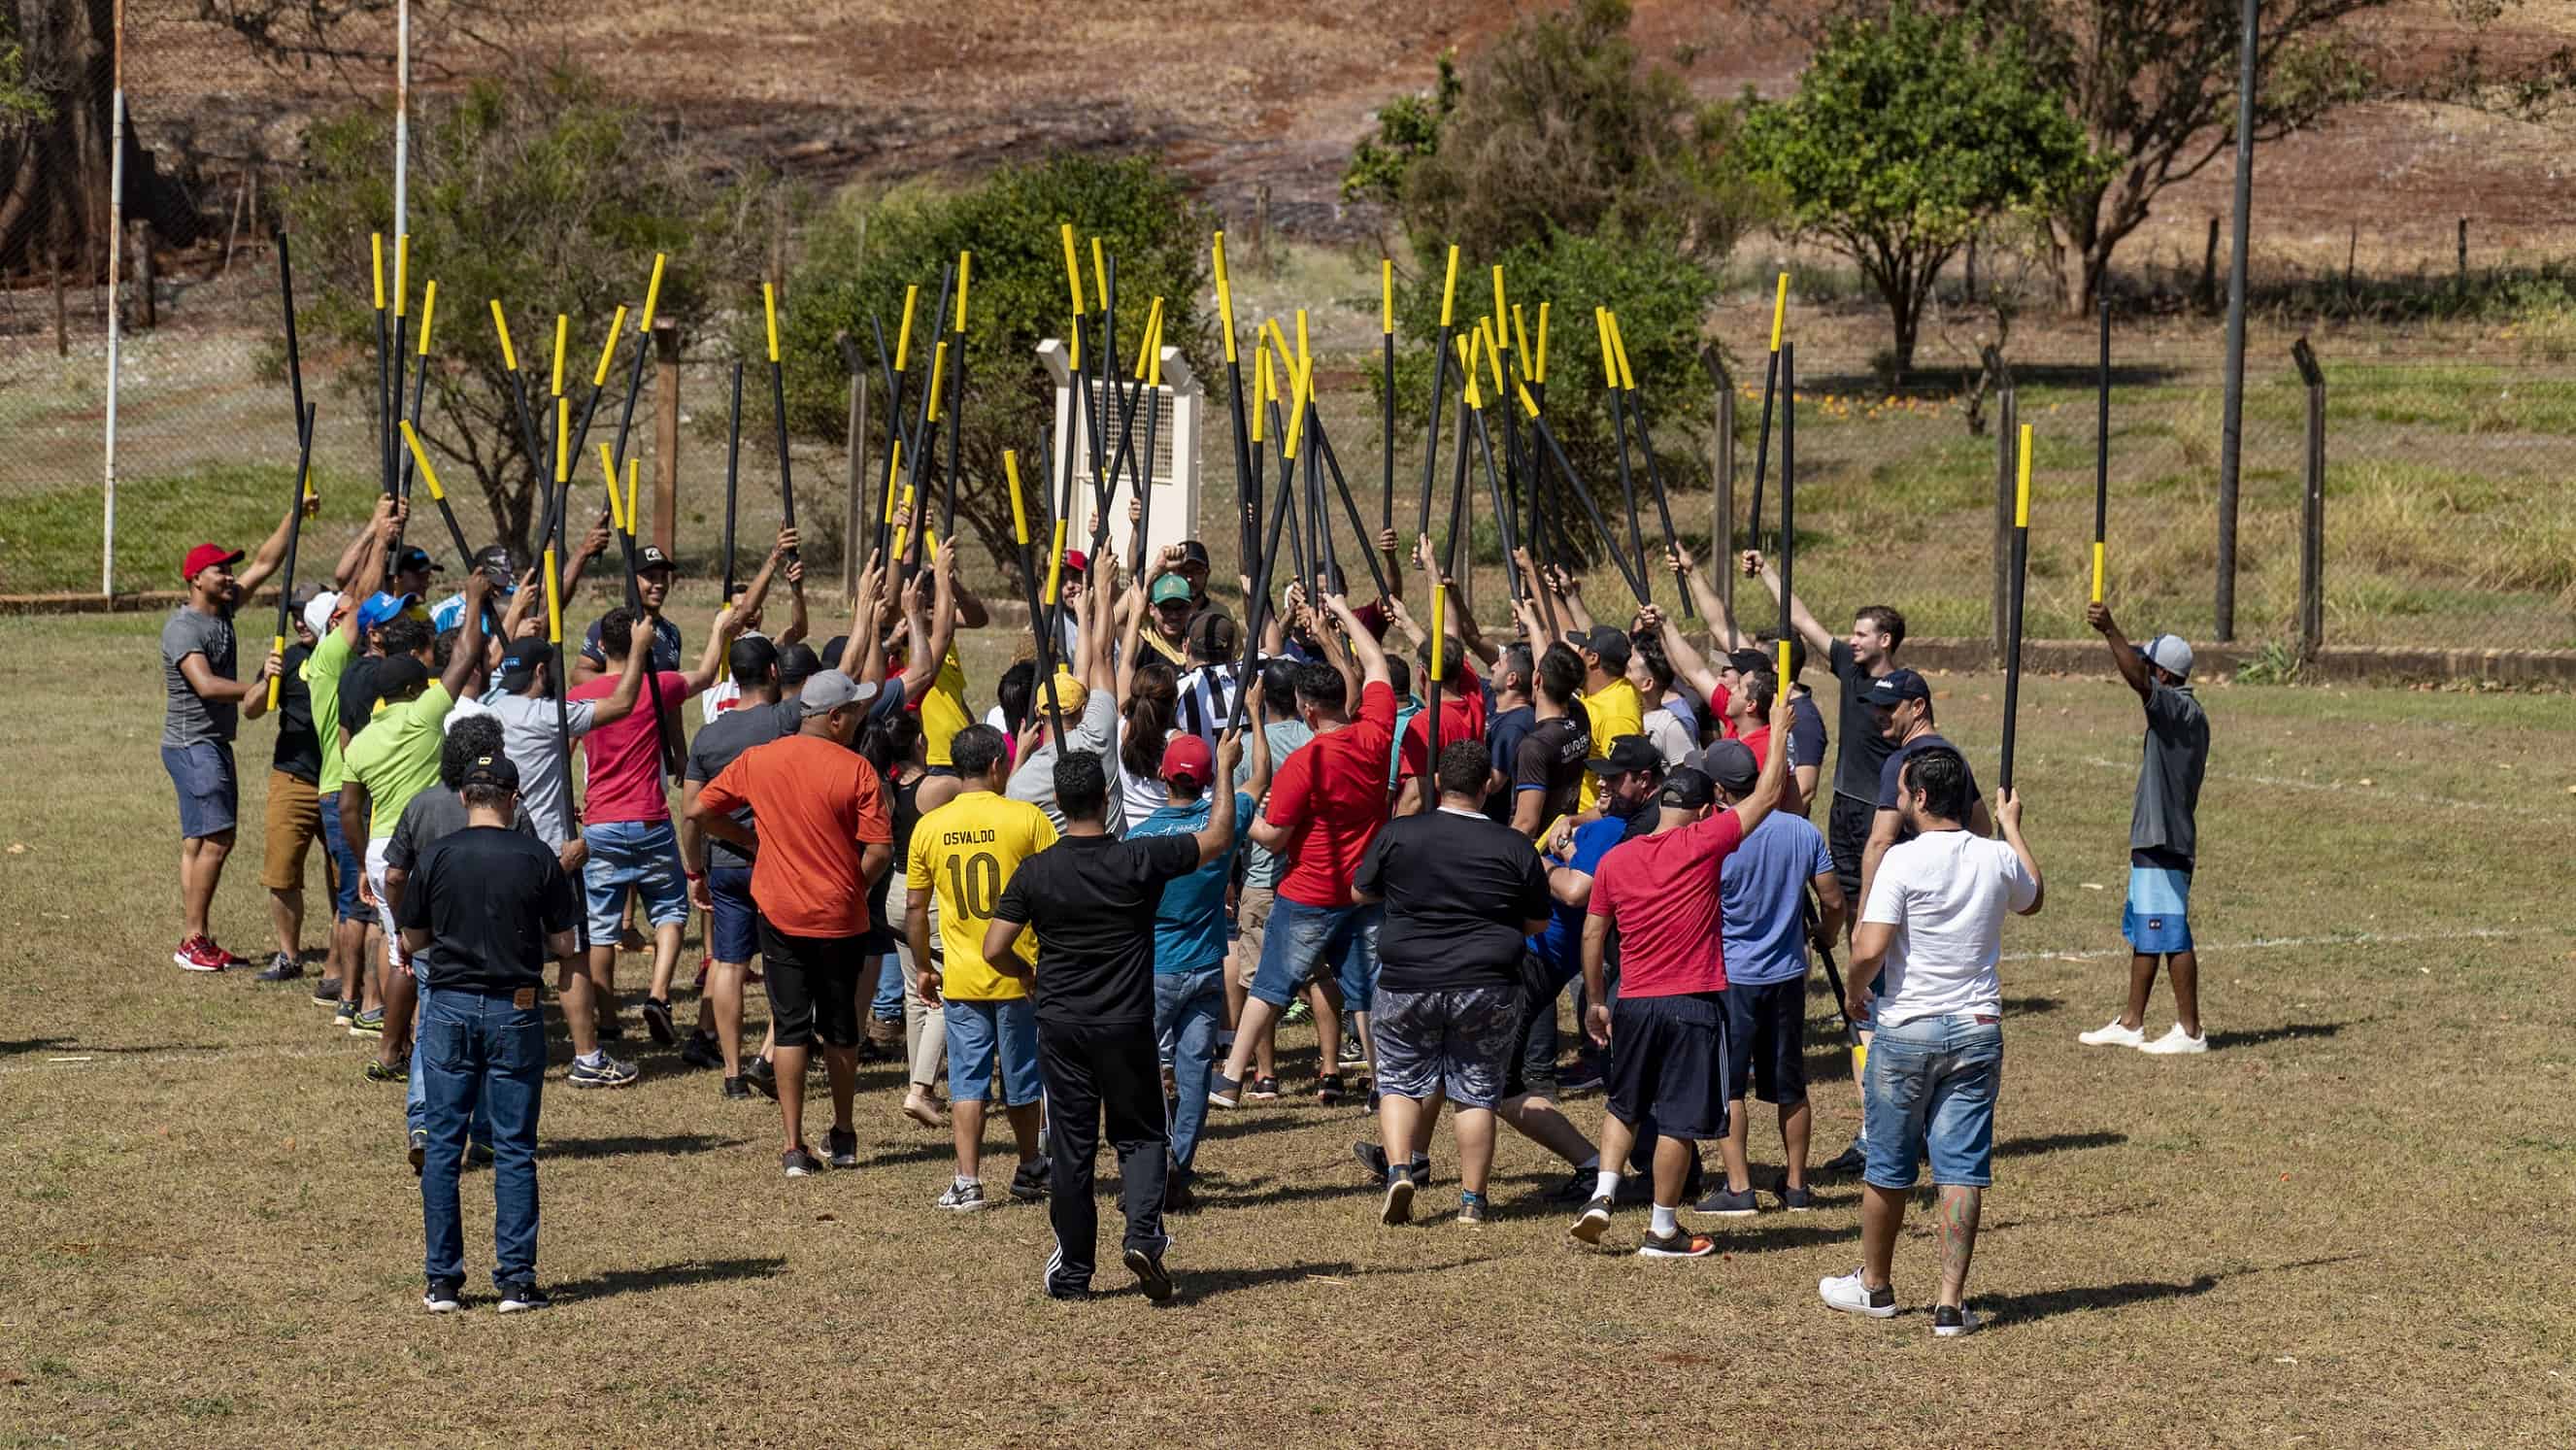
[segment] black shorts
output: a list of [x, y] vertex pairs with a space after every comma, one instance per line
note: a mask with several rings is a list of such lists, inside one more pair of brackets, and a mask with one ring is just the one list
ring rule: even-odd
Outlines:
[[1788, 1107], [1805, 1102], [1808, 1088], [1803, 1052], [1803, 1036], [1807, 982], [1804, 976], [1792, 980], [1759, 984], [1731, 984], [1720, 994], [1727, 1012], [1727, 1077], [1731, 1098], [1741, 1098], [1749, 1087], [1758, 1101]]
[[1872, 801], [1837, 793], [1832, 798], [1828, 827], [1828, 845], [1836, 876], [1856, 916], [1861, 906], [1859, 899], [1863, 858], [1876, 816], [1876, 807]]
[[1690, 1141], [1723, 1138], [1727, 1125], [1726, 1010], [1720, 993], [1618, 998], [1612, 1006], [1610, 1065], [1605, 1079], [1608, 1112], [1635, 1128], [1651, 1123], [1661, 1135]]
[[862, 963], [867, 960], [859, 936], [828, 938], [800, 937], [777, 930], [764, 915], [759, 922], [762, 964], [778, 1047], [807, 1047], [818, 1038], [831, 1047], [855, 1047], [860, 1041], [858, 1001]]
[[1506, 1058], [1503, 1094], [1505, 1101], [1530, 1094], [1553, 1099], [1560, 1092], [1556, 1061], [1559, 1045], [1557, 1002], [1567, 979], [1534, 952], [1524, 951], [1521, 964], [1515, 1048]]

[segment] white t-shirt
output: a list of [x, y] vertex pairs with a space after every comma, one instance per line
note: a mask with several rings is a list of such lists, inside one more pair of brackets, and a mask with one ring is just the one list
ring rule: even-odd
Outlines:
[[1886, 958], [1874, 1015], [1882, 1030], [1915, 1019], [1962, 1013], [2000, 1014], [2000, 984], [1996, 969], [2004, 914], [2029, 907], [2039, 888], [2008, 843], [1962, 830], [1933, 831], [1888, 849], [1873, 880], [1861, 921], [1895, 926], [1896, 930]]
[[1642, 722], [1643, 733], [1662, 755], [1667, 770], [1679, 768], [1696, 747], [1689, 728], [1672, 710], [1660, 706], [1644, 714]]

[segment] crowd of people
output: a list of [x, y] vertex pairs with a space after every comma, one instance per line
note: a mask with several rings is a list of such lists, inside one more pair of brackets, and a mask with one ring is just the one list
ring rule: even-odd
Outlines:
[[[440, 561], [401, 540], [408, 510], [388, 499], [315, 588], [294, 592], [288, 648], [241, 672], [232, 611], [279, 567], [292, 519], [251, 558], [207, 544], [185, 558], [188, 598], [164, 627], [165, 764], [179, 800], [184, 969], [250, 966], [215, 943], [210, 909], [237, 827], [236, 722], [277, 712], [261, 864], [276, 941], [261, 981], [302, 979], [303, 881], [316, 836], [333, 907], [314, 1001], [374, 1048], [365, 1075], [408, 1085], [403, 1144], [422, 1183], [428, 1308], [462, 1304], [461, 1170], [491, 1164], [499, 1309], [538, 1308], [536, 1170], [549, 981], [572, 1048], [565, 1087], [611, 1091], [636, 1082], [617, 962], [647, 955], [640, 1028], [733, 1100], [775, 1099], [787, 1178], [860, 1166], [859, 1064], [902, 1063], [901, 1114], [954, 1144], [937, 1210], [986, 1208], [985, 1139], [997, 1095], [1016, 1157], [999, 1196], [1047, 1203], [1056, 1236], [1045, 1292], [1081, 1299], [1095, 1280], [1094, 1169], [1104, 1131], [1120, 1162], [1123, 1263], [1150, 1298], [1173, 1293], [1164, 1216], [1199, 1206], [1209, 1117], [1282, 1099], [1280, 1026], [1314, 1024], [1313, 1100], [1375, 1118], [1354, 1154], [1385, 1225], [1417, 1217], [1445, 1109], [1462, 1226], [1492, 1220], [1495, 1141], [1505, 1126], [1560, 1160], [1571, 1237], [1598, 1245], [1621, 1208], [1647, 1210], [1638, 1255], [1701, 1258], [1718, 1246], [1681, 1219], [1811, 1209], [1819, 1175], [1862, 1179], [1863, 1263], [1818, 1285], [1833, 1309], [1890, 1317], [1895, 1232], [1926, 1159], [1940, 1198], [1936, 1335], [1973, 1330], [1965, 1283], [1990, 1166], [2002, 1059], [2001, 921], [2041, 909], [2043, 880], [2014, 793], [1988, 795], [1935, 722], [1935, 691], [1900, 660], [1903, 614], [1871, 603], [1837, 636], [1791, 597], [1787, 641], [1746, 633], [1685, 549], [1666, 560], [1707, 635], [1651, 606], [1596, 620], [1578, 578], [1524, 559], [1510, 633], [1491, 637], [1421, 540], [1406, 571], [1389, 531], [1384, 595], [1355, 609], [1328, 578], [1296, 583], [1246, 625], [1210, 598], [1208, 552], [1190, 542], [1122, 567], [1068, 552], [1061, 590], [978, 716], [956, 640], [992, 622], [945, 548], [920, 569], [863, 571], [845, 634], [812, 645], [793, 530], [714, 617], [693, 664], [667, 604], [678, 566], [657, 548], [637, 552], [626, 595], [567, 652], [548, 643], [544, 582], [501, 546], [467, 560], [459, 589], [433, 600]], [[2091, 618], [2147, 715], [2124, 932], [2135, 954], [2122, 1013], [2083, 1041], [2175, 1054], [2205, 1050], [2187, 908], [2207, 733], [2179, 638], [2133, 647], [2102, 605]], [[1863, 1130], [1840, 1156], [1811, 1164], [1807, 996], [1820, 964], [1853, 1048]], [[694, 1022], [679, 1021], [677, 988], [691, 916], [704, 918]], [[1757, 1175], [1751, 1102], [1776, 1114], [1781, 1171]], [[2169, 972], [2179, 1020], [2153, 1039], [2143, 1026], [2157, 967]], [[817, 1046], [831, 1108], [817, 1153], [804, 1106]], [[1818, 654], [1838, 683], [1835, 730], [1800, 677]], [[610, 538], [598, 530], [566, 565], [565, 600]], [[1599, 1088], [1603, 1107], [1589, 1134], [1568, 1100]], [[759, 984], [768, 1023], [749, 1040], [744, 999]], [[793, 601], [780, 629], [761, 628], [778, 585]], [[1779, 595], [1766, 560], [1730, 561]]]

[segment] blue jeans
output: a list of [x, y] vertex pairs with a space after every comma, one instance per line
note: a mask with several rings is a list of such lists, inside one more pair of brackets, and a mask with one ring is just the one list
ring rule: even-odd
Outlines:
[[471, 1116], [480, 1108], [489, 1110], [493, 1129], [495, 1218], [494, 1281], [499, 1286], [534, 1283], [539, 1217], [536, 1163], [537, 1127], [547, 1055], [541, 1006], [516, 1007], [510, 997], [451, 987], [423, 997], [414, 1059], [423, 1063], [428, 1143], [421, 1180], [428, 1279], [463, 1279], [464, 1267], [458, 1181]]
[[871, 1005], [872, 1015], [880, 1021], [900, 1023], [904, 1015], [904, 976], [899, 955], [889, 950], [882, 958], [879, 978]]
[[1378, 904], [1331, 907], [1308, 905], [1281, 895], [1274, 900], [1264, 932], [1262, 952], [1249, 993], [1274, 1007], [1285, 1008], [1312, 966], [1325, 965], [1334, 972], [1346, 1012], [1368, 1012], [1378, 974], [1377, 937], [1384, 909]]
[[1892, 1191], [1912, 1188], [1922, 1159], [1929, 1157], [1934, 1185], [1986, 1187], [1991, 1183], [1994, 1108], [2000, 1085], [2003, 1039], [1999, 1016], [1954, 1014], [1916, 1019], [1878, 1029], [1870, 1045], [1863, 1081], [1867, 1146], [1866, 1182]]
[[1181, 973], [1158, 973], [1154, 976], [1157, 1047], [1172, 1066], [1177, 1096], [1171, 1119], [1171, 1155], [1174, 1179], [1185, 1182], [1192, 1176], [1195, 1154], [1208, 1112], [1208, 1081], [1212, 1073], [1217, 1035], [1223, 1027], [1226, 1005], [1222, 962]]
[[372, 921], [374, 916], [361, 899], [359, 887], [364, 874], [363, 849], [352, 849], [342, 828], [337, 791], [322, 796], [319, 803], [322, 835], [335, 867], [332, 874], [334, 917], [338, 921]]
[[[426, 1091], [423, 1061], [425, 1054], [420, 1050], [418, 1040], [420, 1033], [416, 1029], [414, 1049], [410, 1055], [405, 1106], [407, 1129], [422, 1132], [426, 1126]], [[475, 1102], [470, 1121], [471, 1140], [488, 1148], [492, 1141], [490, 1105], [479, 1097]], [[425, 1023], [432, 989], [418, 982], [419, 971], [416, 963], [413, 969], [417, 994], [415, 1023]]]

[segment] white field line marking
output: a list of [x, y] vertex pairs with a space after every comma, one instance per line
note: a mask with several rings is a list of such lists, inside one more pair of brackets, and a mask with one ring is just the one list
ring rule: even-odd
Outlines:
[[[2393, 945], [2441, 941], [2509, 939], [2534, 934], [2526, 929], [2479, 929], [2409, 933], [2340, 933], [2299, 937], [2261, 938], [2237, 943], [2197, 946], [2196, 951], [2224, 954], [2252, 951], [2332, 945]], [[2059, 960], [2086, 960], [2131, 956], [2132, 949], [2125, 945], [2113, 948], [2005, 953], [1998, 960], [2008, 962]]]
[[[2432, 805], [2455, 809], [2490, 811], [2531, 819], [2566, 820], [2568, 813], [2542, 810], [2510, 802], [2473, 800], [2438, 796], [2407, 795], [2393, 790], [2386, 794], [2391, 805]], [[2241, 773], [2211, 773], [2207, 779], [2272, 788], [2355, 796], [2377, 788], [2340, 783]], [[2079, 760], [2084, 765], [2134, 774], [2138, 768], [2135, 762], [2124, 763], [2087, 755]]]

